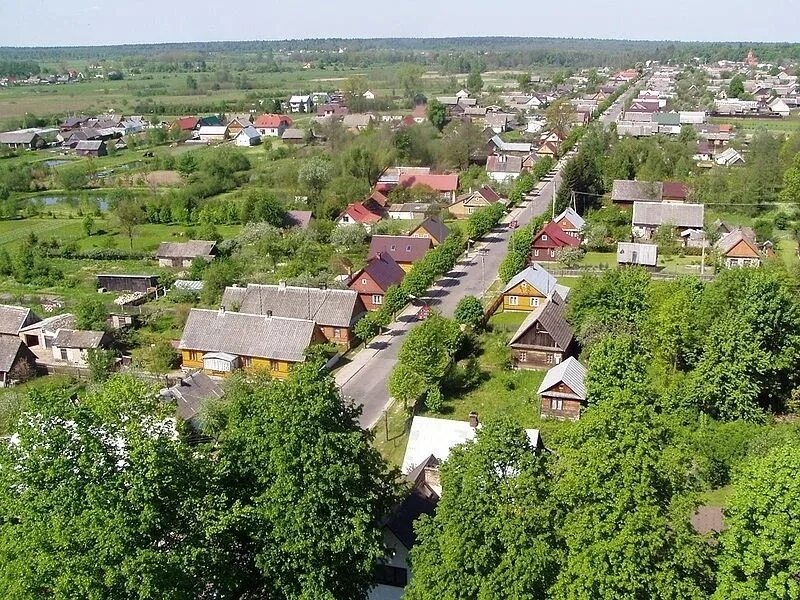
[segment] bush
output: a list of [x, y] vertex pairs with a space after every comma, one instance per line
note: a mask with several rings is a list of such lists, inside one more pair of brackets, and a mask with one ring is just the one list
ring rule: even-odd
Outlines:
[[454, 317], [457, 323], [475, 328], [479, 327], [482, 322], [484, 315], [483, 305], [477, 297], [473, 296], [465, 296], [459, 302], [455, 310]]

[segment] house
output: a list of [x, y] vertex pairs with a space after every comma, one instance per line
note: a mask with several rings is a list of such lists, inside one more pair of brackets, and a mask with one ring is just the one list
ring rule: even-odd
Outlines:
[[0, 388], [8, 387], [16, 383], [25, 381], [35, 375], [36, 371], [35, 356], [19, 338], [11, 335], [0, 335]]
[[362, 202], [356, 202], [348, 205], [340, 214], [336, 221], [336, 226], [343, 226], [355, 224], [360, 224], [364, 226], [368, 229], [383, 218], [382, 214], [371, 210]]
[[433, 247], [439, 246], [446, 239], [449, 234], [449, 230], [438, 217], [429, 217], [408, 234], [414, 238], [423, 238], [430, 239]]
[[114, 292], [147, 292], [158, 288], [159, 284], [159, 277], [154, 275], [138, 275], [116, 274], [99, 274], [97, 277], [97, 288], [105, 291]]
[[717, 165], [728, 167], [744, 164], [745, 160], [737, 150], [731, 147], [727, 148], [714, 159]]
[[291, 128], [286, 128], [280, 138], [286, 143], [293, 144], [302, 144], [305, 140], [305, 132], [302, 130], [297, 128], [293, 128], [289, 127]]
[[343, 126], [353, 132], [359, 132], [367, 129], [374, 119], [374, 115], [366, 113], [368, 114], [348, 114], [343, 117]]
[[535, 310], [542, 304], [554, 293], [558, 293], [562, 299], [566, 299], [570, 291], [568, 287], [558, 284], [556, 278], [537, 263], [533, 264], [514, 276], [506, 285], [502, 291], [503, 300], [502, 305], [504, 311], [520, 311], [529, 312]]
[[175, 401], [177, 415], [189, 425], [191, 429], [197, 432], [201, 429], [200, 414], [203, 406], [209, 399], [218, 399], [224, 397], [224, 389], [219, 382], [201, 371], [196, 371], [183, 378], [175, 385], [162, 391], [161, 395], [165, 399], [171, 399]]
[[788, 117], [791, 111], [790, 108], [782, 98], [775, 98], [769, 102], [768, 105], [771, 111], [778, 114], [782, 117]]
[[226, 139], [228, 130], [227, 126], [223, 125], [209, 125], [205, 126], [201, 126], [198, 131], [198, 139], [202, 142], [208, 143], [215, 142], [221, 142]]
[[[471, 442], [476, 436], [477, 429], [481, 427], [477, 413], [471, 413], [468, 421], [459, 421], [448, 419], [414, 416], [411, 425], [406, 449], [401, 469], [404, 474], [409, 474], [420, 465], [428, 463], [431, 456], [441, 463], [446, 461], [451, 451], [455, 446]], [[529, 429], [525, 432], [532, 446], [536, 451], [544, 448], [539, 430], [535, 429]]]
[[386, 195], [377, 190], [373, 190], [370, 195], [365, 198], [362, 202], [367, 208], [375, 212], [383, 214], [390, 203]]
[[306, 319], [275, 317], [268, 312], [264, 315], [227, 311], [223, 307], [217, 310], [195, 309], [190, 310], [178, 348], [182, 353], [183, 369], [201, 369], [209, 375], [226, 376], [238, 369], [269, 372], [274, 378], [282, 379], [288, 376], [293, 365], [304, 362], [306, 350], [313, 344], [324, 341], [324, 337], [314, 322]]
[[236, 138], [240, 132], [247, 128], [252, 128], [252, 123], [249, 115], [246, 117], [241, 116], [231, 119], [227, 125], [227, 136], [230, 138]]
[[405, 188], [413, 188], [419, 186], [427, 187], [437, 193], [442, 201], [452, 203], [455, 199], [455, 195], [458, 188], [458, 174], [440, 174], [404, 172], [400, 174], [398, 185]]
[[557, 261], [557, 250], [568, 248], [578, 248], [581, 243], [579, 239], [567, 233], [554, 222], [550, 221], [535, 235], [531, 248], [531, 256], [530, 260], [533, 262], [542, 261]]
[[679, 234], [688, 229], [702, 229], [704, 225], [704, 204], [687, 204], [659, 202], [634, 202], [632, 222], [632, 231], [635, 236], [646, 240], [651, 238], [658, 228], [662, 226], [673, 226]]
[[586, 367], [573, 357], [568, 357], [564, 361], [548, 370], [537, 391], [540, 398], [540, 417], [547, 418], [579, 420], [582, 409], [586, 406], [587, 396], [585, 381], [587, 371]]
[[160, 267], [190, 267], [195, 258], [201, 258], [207, 262], [211, 262], [217, 253], [216, 245], [216, 241], [194, 240], [180, 243], [174, 242], [162, 242], [156, 252], [156, 257]]
[[286, 129], [290, 127], [293, 123], [291, 118], [285, 115], [273, 114], [265, 114], [257, 117], [253, 125], [262, 137], [281, 137]]
[[322, 289], [314, 287], [288, 286], [284, 281], [276, 285], [249, 284], [245, 287], [226, 287], [222, 299], [222, 306], [229, 311], [260, 315], [270, 314], [274, 317], [310, 320], [316, 324], [326, 341], [339, 345], [349, 346], [354, 339], [353, 330], [354, 325], [367, 311], [357, 292], [347, 289]]
[[44, 141], [36, 131], [28, 129], [29, 130], [22, 130], [0, 133], [0, 146], [16, 149], [35, 149], [44, 147], [46, 145]]
[[635, 265], [653, 268], [657, 265], [657, 256], [658, 248], [656, 244], [651, 244], [627, 242], [618, 242], [617, 247], [617, 265]]
[[75, 147], [75, 153], [79, 156], [85, 156], [98, 157], [107, 155], [107, 150], [106, 143], [101, 140], [82, 140], [84, 141], [79, 141]]
[[495, 155], [487, 156], [486, 169], [488, 177], [497, 183], [501, 184], [519, 177], [522, 171], [522, 158], [517, 156], [502, 155]]
[[383, 298], [390, 287], [401, 283], [406, 271], [387, 253], [380, 253], [370, 259], [365, 267], [351, 277], [348, 288], [358, 293], [364, 306], [369, 310], [378, 310], [383, 303]]
[[480, 209], [502, 201], [502, 197], [489, 186], [483, 186], [477, 190], [468, 192], [457, 197], [456, 201], [447, 208], [452, 216], [458, 219], [468, 218], [472, 214]]
[[634, 180], [613, 180], [611, 199], [613, 203], [620, 205], [624, 207], [632, 206], [634, 202], [662, 202], [662, 182], [646, 182]]
[[565, 232], [569, 235], [580, 239], [582, 231], [585, 225], [585, 221], [572, 207], [568, 207], [552, 220], [553, 222]]
[[394, 204], [388, 207], [387, 214], [390, 219], [403, 220], [418, 220], [425, 219], [431, 213], [437, 210], [438, 206], [431, 203], [423, 202], [407, 202], [400, 204]]
[[55, 337], [59, 329], [72, 329], [75, 325], [75, 316], [69, 313], [65, 313], [46, 318], [23, 327], [19, 331], [19, 337], [24, 344], [28, 347], [50, 348]]
[[106, 332], [100, 331], [80, 330], [63, 328], [58, 330], [52, 341], [52, 348], [53, 356], [56, 361], [65, 361], [74, 366], [87, 367], [88, 351], [96, 349], [108, 349], [111, 345], [112, 339]]
[[422, 259], [430, 248], [432, 248], [432, 241], [428, 238], [418, 238], [402, 236], [382, 235], [374, 235], [371, 240], [367, 259], [371, 259], [379, 254], [387, 254], [393, 258], [398, 265], [406, 272], [410, 271], [414, 263]]
[[506, 142], [498, 135], [494, 135], [488, 140], [486, 148], [488, 153], [498, 153], [524, 156], [530, 153], [532, 149], [532, 144], [528, 142]]
[[757, 267], [761, 265], [763, 259], [763, 255], [756, 244], [754, 237], [739, 227], [726, 234], [717, 241], [716, 247], [726, 267], [730, 268], [741, 267]]
[[536, 153], [541, 156], [549, 156], [554, 158], [558, 155], [559, 151], [559, 146], [556, 142], [547, 141], [540, 144], [536, 150]]
[[18, 336], [21, 330], [28, 326], [41, 321], [40, 317], [34, 313], [31, 309], [19, 306], [5, 305], [0, 304], [0, 335]]
[[223, 124], [221, 119], [219, 115], [209, 115], [207, 116], [199, 117], [197, 122], [198, 127], [211, 126], [222, 126]]
[[285, 227], [296, 227], [303, 230], [307, 229], [311, 223], [313, 216], [312, 211], [294, 210], [290, 210], [286, 212]]
[[313, 107], [313, 101], [310, 95], [292, 95], [289, 100], [289, 107], [292, 113], [310, 113]]
[[362, 95], [363, 98], [369, 100], [373, 100], [377, 97], [376, 96], [374, 92], [370, 90], [366, 90]]
[[688, 186], [682, 182], [670, 181], [664, 181], [662, 184], [662, 196], [661, 198], [662, 202], [670, 202], [685, 203], [688, 198]]
[[326, 119], [342, 119], [345, 115], [349, 114], [349, 109], [345, 106], [338, 104], [325, 103], [327, 104], [323, 104], [317, 105], [316, 110], [317, 120], [320, 121]]
[[240, 130], [238, 134], [234, 137], [234, 142], [236, 146], [243, 147], [248, 147], [257, 145], [261, 143], [261, 134], [251, 125]]
[[510, 130], [510, 115], [503, 113], [489, 113], [484, 116], [485, 125], [495, 133], [498, 134]]
[[529, 314], [512, 337], [509, 343], [511, 348], [514, 367], [523, 369], [546, 368], [559, 363], [576, 353], [576, 343], [573, 332], [564, 315], [564, 300], [557, 294], [553, 294]]

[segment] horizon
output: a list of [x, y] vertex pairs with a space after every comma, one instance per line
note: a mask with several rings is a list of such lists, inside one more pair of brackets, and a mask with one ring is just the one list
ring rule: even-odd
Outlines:
[[[459, 5], [463, 12], [453, 15], [450, 3], [424, 3], [420, 0], [410, 0], [399, 12], [394, 4], [362, 0], [344, 0], [333, 10], [312, 4], [280, 6], [280, 19], [275, 19], [276, 7], [260, 4], [242, 7], [233, 15], [221, 13], [217, 18], [217, 5], [207, 1], [175, 0], [167, 4], [153, 0], [128, 1], [86, 0], [8, 0], [0, 5], [0, 21], [6, 25], [3, 48], [70, 48], [136, 45], [298, 41], [306, 40], [433, 39], [488, 37], [577, 39], [701, 43], [796, 43], [795, 19], [784, 17], [798, 12], [793, 0], [774, 0], [767, 15], [744, 0], [710, 0], [702, 4], [687, 0], [677, 0], [668, 8], [643, 11], [640, 2], [621, 0], [612, 8], [582, 0], [570, 5], [519, 6], [509, 0], [497, 0], [490, 9], [477, 2]], [[487, 13], [514, 17], [497, 24], [482, 15]]]

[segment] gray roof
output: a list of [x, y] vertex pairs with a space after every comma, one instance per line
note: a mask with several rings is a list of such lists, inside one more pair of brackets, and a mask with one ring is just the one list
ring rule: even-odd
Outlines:
[[660, 202], [662, 198], [662, 182], [647, 182], [632, 180], [614, 180], [612, 190], [612, 201], [633, 202], [639, 201], [644, 202]]
[[216, 245], [216, 241], [195, 240], [191, 240], [186, 242], [162, 242], [159, 247], [156, 253], [156, 258], [192, 258], [200, 256], [210, 256]]
[[704, 224], [704, 205], [700, 204], [668, 203], [657, 202], [634, 202], [632, 222], [634, 226], [640, 225], [657, 226], [668, 224], [678, 227], [702, 228]]
[[350, 327], [365, 310], [356, 292], [348, 289], [323, 289], [297, 286], [248, 284], [246, 288], [226, 287], [221, 304], [229, 310], [233, 310], [237, 307], [238, 312], [264, 316], [270, 309], [274, 317], [279, 317], [310, 320], [324, 326], [343, 327]]
[[721, 237], [716, 244], [716, 246], [723, 254], [727, 254], [729, 252], [737, 245], [741, 242], [743, 242], [751, 247], [755, 253], [761, 255], [755, 242], [754, 236], [751, 235], [746, 231], [741, 228], [736, 228]]
[[103, 331], [78, 330], [70, 329], [59, 329], [53, 341], [53, 346], [61, 348], [72, 348], [85, 349], [98, 348], [103, 346], [106, 335]]
[[284, 132], [281, 137], [283, 139], [305, 139], [305, 134], [303, 130], [296, 128], [287, 128]]
[[97, 151], [104, 145], [104, 141], [100, 140], [83, 140], [78, 142], [74, 149], [77, 151], [81, 150], [92, 151]]
[[548, 370], [537, 392], [540, 395], [562, 382], [568, 386], [580, 400], [585, 400], [587, 395], [585, 385], [585, 379], [587, 372], [586, 367], [573, 357], [569, 357], [559, 364]]
[[181, 279], [177, 279], [173, 284], [171, 289], [183, 290], [192, 291], [199, 291], [203, 290], [204, 286], [204, 282], [202, 281], [189, 280]]
[[313, 217], [312, 211], [294, 210], [289, 210], [286, 214], [286, 220], [287, 226], [298, 227], [301, 229], [306, 229], [309, 225]]
[[429, 217], [422, 222], [419, 226], [412, 231], [410, 235], [413, 236], [416, 231], [423, 228], [439, 243], [443, 242], [446, 239], [450, 232], [446, 225], [437, 217]]
[[19, 332], [31, 332], [40, 330], [50, 332], [55, 332], [61, 329], [68, 329], [74, 327], [75, 319], [74, 315], [70, 313], [65, 313], [63, 314], [55, 315], [42, 320], [22, 328]]
[[20, 131], [13, 131], [0, 133], [0, 144], [31, 144], [38, 135], [37, 132], [29, 130], [24, 130]]
[[302, 362], [305, 358], [305, 351], [313, 340], [315, 325], [313, 321], [280, 317], [272, 317], [220, 310], [192, 309], [187, 320], [178, 348], [206, 352], [224, 352], [236, 355], [294, 362]]
[[518, 156], [508, 155], [491, 155], [487, 157], [486, 170], [487, 172], [510, 173], [520, 173], [522, 170], [522, 158]]
[[651, 244], [624, 242], [618, 242], [617, 249], [617, 264], [633, 264], [647, 266], [655, 266], [657, 263], [657, 245]]
[[[0, 305], [0, 334], [7, 334], [16, 336], [20, 330], [25, 324], [31, 314], [31, 310], [25, 307], [5, 305]], [[37, 321], [39, 320], [37, 316]]]
[[23, 346], [22, 342], [17, 336], [9, 335], [0, 335], [0, 372], [5, 373], [11, 370], [20, 351], [20, 347]]
[[568, 207], [552, 220], [557, 223], [562, 219], [566, 217], [574, 226], [578, 230], [582, 229], [585, 224], [585, 220], [571, 207]]
[[177, 384], [166, 391], [175, 399], [177, 404], [177, 412], [180, 417], [188, 422], [192, 421], [199, 413], [205, 400], [212, 398], [221, 398], [224, 394], [224, 390], [220, 384], [201, 371], [197, 371], [184, 378]]
[[242, 135], [242, 134], [246, 135], [250, 139], [260, 139], [261, 135], [252, 125], [249, 124], [240, 131], [238, 135]]
[[574, 338], [574, 333], [564, 317], [564, 302], [558, 294], [553, 294], [549, 299], [528, 315], [509, 342], [512, 346], [538, 321], [550, 335], [556, 344], [562, 351], [566, 351]]
[[571, 288], [558, 284], [556, 278], [545, 269], [538, 262], [533, 264], [514, 276], [503, 289], [502, 293], [506, 293], [524, 281], [526, 282], [547, 298], [554, 290], [563, 298], [566, 298]]
[[372, 121], [374, 117], [370, 114], [366, 114], [352, 113], [353, 114], [348, 114], [343, 117], [343, 125], [346, 127], [367, 127]]
[[532, 148], [532, 144], [528, 142], [506, 142], [498, 135], [494, 135], [490, 141], [497, 149], [503, 152], [512, 152], [529, 153]]

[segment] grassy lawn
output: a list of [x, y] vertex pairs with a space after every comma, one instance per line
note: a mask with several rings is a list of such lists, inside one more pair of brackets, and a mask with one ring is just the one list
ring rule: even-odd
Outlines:
[[522, 323], [529, 313], [528, 312], [504, 311], [502, 309], [497, 312], [489, 319], [488, 324], [491, 329], [495, 331], [515, 332]]
[[705, 505], [717, 507], [725, 507], [734, 491], [733, 485], [729, 485], [717, 489], [706, 492], [701, 496], [701, 502]]
[[751, 133], [759, 129], [765, 129], [774, 132], [792, 133], [796, 131], [800, 131], [800, 115], [795, 113], [787, 117], [779, 119], [738, 118], [732, 117], [711, 117], [708, 122], [715, 123], [728, 123], [734, 126], [738, 130], [744, 132]]
[[[659, 255], [658, 261], [658, 265], [664, 272], [682, 275], [700, 274], [700, 267], [701, 257], [692, 255], [681, 256], [677, 255], [671, 256], [667, 256]], [[597, 252], [587, 252], [580, 265], [585, 268], [591, 267], [610, 268], [616, 268], [616, 255], [612, 252], [605, 253]]]

